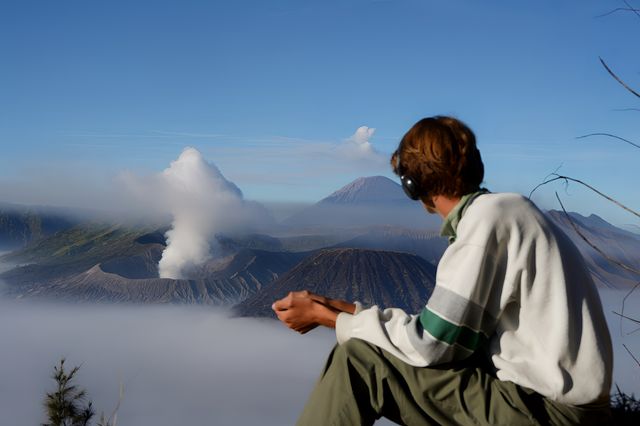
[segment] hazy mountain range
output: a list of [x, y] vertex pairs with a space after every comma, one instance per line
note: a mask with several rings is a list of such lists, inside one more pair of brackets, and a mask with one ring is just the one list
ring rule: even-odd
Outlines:
[[0, 203], [0, 250], [9, 250], [24, 246], [32, 241], [48, 237], [59, 231], [67, 229], [80, 222], [78, 219], [70, 216], [68, 212], [60, 211], [54, 211], [50, 209], [23, 206], [4, 203]]
[[[547, 213], [556, 224], [560, 226], [571, 238], [578, 247], [585, 258], [588, 266], [596, 283], [601, 286], [619, 288], [630, 288], [640, 281], [640, 276], [624, 269], [607, 259], [592, 246], [593, 245], [605, 253], [611, 259], [634, 268], [640, 271], [640, 235], [615, 227], [596, 215], [586, 217], [576, 213], [567, 213], [552, 210]], [[580, 235], [581, 233], [592, 245], [585, 241]]]
[[[165, 236], [168, 226], [152, 227], [81, 221], [40, 212], [0, 209], [0, 243], [15, 249], [1, 258], [0, 262], [12, 264], [11, 268], [0, 276], [5, 285], [2, 293], [11, 298], [36, 297], [80, 301], [134, 303], [176, 303], [220, 305], [238, 305], [236, 310], [240, 315], [269, 316], [271, 303], [288, 292], [305, 288], [333, 297], [417, 311], [429, 296], [435, 280], [435, 267], [448, 243], [438, 235], [439, 220], [405, 197], [400, 186], [386, 177], [359, 178], [307, 209], [283, 221], [275, 227], [273, 234], [217, 234], [214, 258], [189, 271], [187, 279], [159, 278], [158, 263], [166, 246]], [[640, 236], [618, 228], [593, 215], [586, 217], [571, 212], [571, 221], [591, 241], [618, 261], [640, 268]], [[549, 217], [570, 236], [582, 252], [598, 286], [628, 288], [640, 279], [607, 261], [581, 239], [565, 213], [550, 210]], [[426, 218], [419, 227], [413, 216]]]

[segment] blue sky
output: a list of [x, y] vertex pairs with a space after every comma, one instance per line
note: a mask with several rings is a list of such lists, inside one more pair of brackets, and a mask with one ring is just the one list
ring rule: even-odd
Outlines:
[[[528, 193], [538, 182], [561, 165], [560, 172], [589, 182], [637, 209], [640, 192], [637, 188], [639, 149], [607, 138], [575, 139], [591, 132], [611, 132], [638, 142], [640, 112], [615, 110], [640, 107], [640, 102], [610, 78], [598, 62], [599, 55], [633, 87], [640, 87], [640, 56], [634, 46], [640, 32], [640, 16], [625, 11], [597, 17], [624, 5], [624, 1], [533, 1], [529, 2], [393, 0], [253, 1], [10, 1], [0, 1], [0, 144], [0, 197], [1, 201], [82, 204], [86, 193], [99, 193], [124, 169], [144, 175], [161, 171], [187, 146], [196, 147], [250, 198], [265, 201], [316, 201], [360, 175], [391, 174], [384, 161], [405, 131], [420, 117], [438, 114], [454, 114], [475, 130], [486, 167], [486, 184], [491, 190]], [[566, 193], [561, 184], [543, 190], [534, 199], [545, 208], [558, 208], [552, 190], [560, 190], [567, 208], [586, 214], [594, 212], [617, 224], [632, 223], [633, 219], [572, 184]], [[361, 125], [376, 129], [369, 140], [377, 158], [343, 158], [341, 148]]]

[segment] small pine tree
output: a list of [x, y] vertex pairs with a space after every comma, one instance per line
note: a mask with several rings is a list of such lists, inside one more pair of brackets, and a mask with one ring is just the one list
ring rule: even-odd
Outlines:
[[44, 402], [46, 413], [49, 421], [41, 426], [88, 426], [95, 413], [91, 401], [89, 401], [85, 404], [87, 397], [86, 391], [72, 383], [76, 374], [80, 370], [78, 366], [72, 368], [69, 372], [65, 371], [65, 358], [60, 360], [59, 365], [54, 367], [54, 372], [51, 378], [56, 381], [57, 387], [56, 391], [47, 393]]

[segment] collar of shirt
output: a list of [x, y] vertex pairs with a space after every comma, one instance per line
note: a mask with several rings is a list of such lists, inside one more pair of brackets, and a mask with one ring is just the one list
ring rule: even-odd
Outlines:
[[481, 188], [479, 191], [466, 194], [460, 198], [460, 200], [456, 206], [449, 212], [443, 223], [439, 234], [444, 237], [448, 237], [449, 243], [450, 244], [454, 242], [457, 236], [456, 232], [458, 224], [466, 210], [473, 200], [478, 196], [490, 192], [485, 188]]

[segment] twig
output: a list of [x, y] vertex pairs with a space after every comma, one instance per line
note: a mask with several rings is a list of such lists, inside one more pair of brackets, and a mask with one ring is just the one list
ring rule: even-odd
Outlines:
[[635, 15], [639, 17], [640, 19], [640, 14], [638, 9], [634, 8], [627, 0], [623, 0], [623, 1], [628, 8], [635, 13]]
[[637, 13], [640, 9], [636, 9], [631, 7], [627, 8], [618, 7], [608, 12], [598, 15], [594, 17], [599, 18], [605, 17], [617, 12], [624, 11], [628, 12], [631, 11]]
[[640, 367], [640, 361], [638, 361], [638, 360], [628, 348], [624, 343], [623, 346], [627, 351], [629, 354]]
[[[550, 173], [544, 177], [543, 181], [532, 189], [529, 194], [528, 197], [530, 199], [535, 191], [539, 188], [547, 184], [560, 179], [561, 174], [560, 176], [557, 172], [560, 168], [562, 166], [560, 166], [553, 171], [555, 172]], [[548, 179], [552, 176], [556, 176], [552, 179]], [[565, 180], [565, 184], [567, 183]]]
[[117, 403], [112, 413], [108, 418], [109, 419], [104, 419], [104, 413], [103, 416], [102, 422], [98, 426], [117, 426], [117, 418], [119, 409], [124, 397], [124, 383], [120, 382], [119, 389], [119, 395]]
[[[601, 250], [587, 239], [578, 228], [566, 210], [557, 192], [555, 192], [556, 197], [560, 204], [565, 215], [574, 229], [577, 234], [590, 246], [599, 253], [607, 260], [623, 268], [640, 274], [640, 272], [612, 258], [607, 255]], [[624, 313], [626, 300], [640, 284], [639, 281], [627, 294], [623, 299], [622, 304], [622, 312], [621, 317]], [[620, 333], [622, 336], [622, 319], [620, 322]]]
[[612, 71], [601, 57], [599, 57], [599, 59], [601, 63], [605, 68], [610, 75], [616, 80], [626, 89], [637, 97], [639, 97], [640, 99], [640, 93], [637, 92], [630, 87], [622, 80]]
[[111, 426], [116, 426], [117, 424], [117, 418], [119, 409], [122, 401], [124, 397], [124, 385], [121, 381], [119, 391], [119, 396], [117, 404], [110, 418], [114, 418], [113, 419]]
[[[621, 313], [624, 314], [625, 310], [625, 306], [627, 298], [630, 297], [633, 292], [640, 286], [640, 282], [638, 282], [623, 298], [622, 302], [622, 306]], [[622, 319], [620, 322], [620, 329], [622, 333]]]
[[615, 109], [612, 110], [618, 112], [629, 111], [636, 111], [640, 112], [640, 108], [617, 108]]
[[635, 319], [624, 315], [620, 313], [613, 311], [611, 312], [621, 317], [622, 318], [627, 319], [633, 322], [640, 324], [640, 320]]
[[627, 335], [630, 335], [635, 333], [639, 331], [640, 331], [640, 327], [636, 328], [636, 329], [632, 331], [627, 333]]
[[[621, 267], [626, 270], [639, 274], [640, 274], [640, 271], [630, 267], [625, 264], [618, 261], [612, 258], [606, 254], [594, 244], [589, 241], [578, 228], [566, 210], [557, 192], [555, 192], [556, 197], [565, 215], [574, 229], [577, 234], [590, 246], [599, 253], [607, 260]], [[618, 314], [622, 316], [624, 315], [626, 299], [640, 286], [640, 281], [624, 296], [622, 303], [622, 314]], [[622, 336], [622, 320], [620, 320], [620, 333]]]
[[627, 211], [640, 218], [640, 213], [637, 212], [605, 194], [586, 183], [580, 180], [576, 179], [566, 176], [560, 175], [556, 173], [552, 173], [547, 176], [557, 176], [551, 179], [547, 179], [541, 183], [536, 186], [529, 194], [529, 198], [531, 198], [532, 194], [540, 187], [555, 181], [560, 180], [570, 181], [578, 183], [590, 189], [595, 192], [599, 195], [622, 208]]
[[[566, 210], [557, 192], [555, 192], [556, 197], [561, 207], [567, 218], [577, 234], [590, 246], [599, 253], [607, 260], [630, 272], [640, 275], [640, 270], [636, 269], [616, 260], [612, 258], [606, 254], [599, 248], [595, 244], [591, 243], [588, 239], [579, 229]], [[640, 282], [631, 290], [633, 291], [640, 283]], [[630, 292], [625, 298], [631, 293]]]
[[627, 139], [618, 136], [613, 134], [605, 133], [590, 133], [592, 134], [588, 134], [581, 136], [576, 137], [576, 139], [582, 139], [595, 136], [604, 136], [620, 140], [640, 149], [640, 145], [637, 144]]

